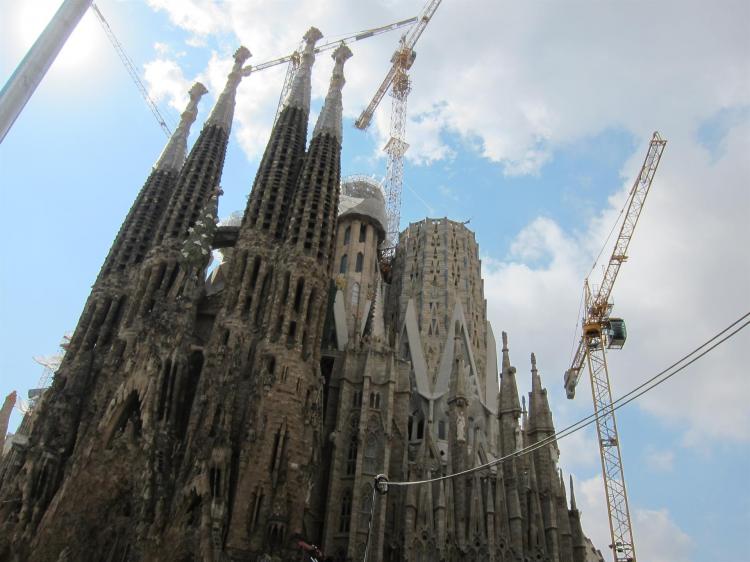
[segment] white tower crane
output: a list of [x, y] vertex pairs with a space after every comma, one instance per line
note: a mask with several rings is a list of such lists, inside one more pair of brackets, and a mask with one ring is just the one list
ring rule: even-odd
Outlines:
[[390, 87], [393, 100], [390, 129], [390, 138], [384, 149], [388, 157], [385, 185], [386, 208], [388, 224], [384, 250], [386, 257], [390, 257], [398, 241], [399, 229], [404, 155], [409, 146], [406, 142], [406, 115], [407, 99], [411, 89], [409, 71], [416, 57], [414, 47], [443, 0], [430, 0], [419, 15], [416, 22], [401, 39], [399, 46], [391, 58], [392, 65], [368, 106], [354, 123], [356, 127], [363, 130], [369, 126], [375, 110]]
[[667, 142], [655, 131], [650, 143], [648, 152], [639, 174], [629, 194], [627, 208], [616, 243], [598, 291], [592, 291], [587, 277], [584, 284], [585, 306], [581, 338], [571, 368], [566, 371], [564, 381], [567, 397], [572, 400], [585, 360], [589, 370], [609, 519], [614, 562], [636, 562], [636, 556], [619, 441], [612, 399], [609, 375], [604, 348], [619, 349], [625, 344], [626, 334], [624, 320], [610, 316], [613, 306], [609, 298], [621, 266], [627, 259], [627, 251], [655, 173]]

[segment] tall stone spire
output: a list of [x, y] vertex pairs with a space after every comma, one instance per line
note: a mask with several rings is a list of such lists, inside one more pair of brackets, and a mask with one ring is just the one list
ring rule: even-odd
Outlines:
[[122, 271], [141, 262], [152, 245], [156, 229], [177, 182], [178, 175], [184, 163], [190, 127], [196, 119], [198, 102], [207, 91], [201, 83], [196, 82], [189, 91], [190, 100], [181, 117], [179, 124], [153, 168], [124, 221], [99, 274], [98, 282], [102, 281], [115, 271]]
[[303, 253], [319, 260], [329, 260], [332, 253], [339, 195], [341, 136], [340, 126], [342, 109], [341, 100], [341, 91], [345, 82], [343, 75], [343, 64], [352, 55], [348, 47], [342, 45], [334, 51], [332, 56], [335, 62], [329, 89], [323, 108], [320, 113], [294, 196], [290, 221], [286, 240]]
[[328, 92], [325, 101], [314, 130], [313, 137], [326, 133], [338, 139], [340, 144], [342, 140], [342, 91], [345, 81], [343, 70], [344, 63], [352, 56], [350, 49], [343, 44], [335, 50], [333, 54], [333, 58], [335, 62]]
[[189, 91], [190, 100], [180, 119], [179, 125], [168, 142], [154, 167], [157, 170], [172, 170], [179, 171], [184, 163], [187, 152], [187, 142], [191, 126], [194, 122], [197, 116], [198, 112], [197, 106], [200, 99], [208, 91], [202, 83], [196, 82]]
[[259, 232], [270, 236], [275, 239], [281, 239], [289, 219], [289, 209], [304, 158], [310, 105], [311, 71], [314, 60], [315, 43], [322, 35], [317, 28], [311, 27], [304, 36], [305, 46], [302, 54], [300, 66], [274, 126], [256, 175], [244, 214], [238, 246], [257, 242]]
[[236, 89], [243, 76], [249, 74], [249, 68], [243, 68], [243, 64], [250, 56], [250, 52], [245, 47], [241, 47], [234, 53], [234, 65], [228, 77], [226, 85], [203, 128], [182, 168], [173, 193], [156, 233], [154, 245], [160, 244], [167, 240], [177, 243], [183, 242], [188, 230], [198, 218], [199, 214], [214, 190], [220, 183], [234, 110]]
[[207, 121], [205, 126], [215, 126], [223, 128], [228, 133], [230, 132], [234, 113], [236, 94], [237, 88], [242, 78], [250, 74], [252, 70], [250, 66], [243, 67], [244, 62], [251, 57], [250, 51], [242, 45], [234, 54], [234, 61], [232, 69], [229, 74], [224, 90], [220, 95]]
[[300, 65], [295, 76], [289, 92], [282, 104], [282, 109], [288, 107], [294, 107], [302, 109], [309, 113], [311, 93], [311, 70], [315, 59], [314, 52], [315, 43], [323, 37], [322, 33], [316, 27], [311, 27], [303, 37], [305, 44], [301, 56]]

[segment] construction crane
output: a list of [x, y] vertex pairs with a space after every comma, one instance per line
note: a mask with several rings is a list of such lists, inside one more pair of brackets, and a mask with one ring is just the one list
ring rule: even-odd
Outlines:
[[[149, 96], [148, 92], [140, 77], [134, 64], [127, 54], [111, 27], [96, 4], [92, 3], [91, 7], [102, 26], [107, 36], [149, 108], [167, 137], [171, 136], [171, 131], [153, 99]], [[276, 116], [277, 118], [283, 102], [290, 89], [300, 63], [302, 49], [301, 47], [291, 54], [250, 67], [252, 73], [283, 64], [289, 63], [278, 105]], [[316, 54], [324, 51], [334, 49], [340, 45], [344, 45], [398, 29], [416, 22], [418, 17], [413, 17], [382, 26], [361, 31], [343, 37], [337, 40], [328, 42], [314, 49]]]
[[141, 94], [143, 98], [165, 134], [169, 138], [172, 133], [164, 118], [160, 112], [155, 102], [151, 99], [145, 86], [141, 80], [137, 70], [134, 64], [128, 56], [119, 40], [114, 33], [111, 27], [95, 3], [91, 3], [91, 8], [100, 22], [107, 37], [113, 46], [125, 68]]
[[618, 237], [598, 290], [592, 290], [587, 277], [584, 283], [584, 316], [582, 322], [582, 335], [571, 366], [565, 373], [564, 381], [567, 397], [573, 399], [585, 360], [589, 370], [609, 519], [614, 562], [636, 562], [636, 557], [618, 434], [613, 406], [605, 349], [622, 349], [627, 336], [624, 320], [610, 316], [614, 304], [609, 299], [621, 265], [627, 260], [627, 251], [657, 168], [667, 142], [656, 131], [652, 137], [646, 157], [628, 197], [627, 207]]
[[[301, 44], [299, 48], [290, 55], [278, 58], [252, 67], [252, 72], [256, 72], [270, 67], [285, 63], [289, 63], [281, 93], [279, 97], [276, 119], [281, 109], [282, 104], [292, 86], [293, 80], [299, 68], [301, 59], [301, 55], [304, 44]], [[341, 38], [337, 40], [328, 42], [314, 49], [314, 53], [319, 53], [323, 51], [334, 49], [341, 45], [345, 45], [357, 41], [402, 28], [417, 21], [417, 17], [410, 18], [379, 27], [364, 30]]]
[[385, 182], [386, 209], [388, 225], [383, 250], [386, 260], [390, 257], [398, 241], [404, 156], [409, 146], [406, 142], [406, 115], [407, 99], [411, 89], [409, 70], [413, 64], [416, 56], [414, 47], [443, 0], [430, 0], [419, 15], [416, 22], [400, 40], [399, 47], [391, 58], [392, 65], [368, 106], [354, 123], [356, 127], [363, 130], [369, 126], [374, 112], [387, 91], [391, 88], [392, 108], [389, 140], [384, 148], [388, 158]]

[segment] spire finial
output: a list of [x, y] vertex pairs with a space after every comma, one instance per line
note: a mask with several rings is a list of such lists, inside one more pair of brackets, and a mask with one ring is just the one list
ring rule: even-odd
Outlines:
[[305, 43], [301, 56], [300, 65], [295, 75], [288, 95], [283, 103], [283, 107], [297, 107], [309, 112], [311, 92], [311, 71], [315, 58], [315, 43], [322, 37], [322, 33], [316, 27], [311, 27], [305, 34], [303, 38]]
[[154, 167], [157, 170], [172, 170], [179, 171], [185, 161], [187, 150], [187, 141], [190, 129], [198, 114], [197, 106], [200, 99], [207, 91], [206, 87], [200, 82], [196, 82], [189, 91], [190, 100], [181, 116], [179, 125], [168, 142]]
[[574, 489], [572, 473], [570, 476], [570, 486], [571, 506], [571, 510], [577, 511]]
[[542, 393], [542, 388], [541, 379], [538, 372], [535, 354], [531, 352], [531, 362], [532, 384], [532, 393]]
[[503, 331], [502, 334], [502, 341], [503, 345], [502, 350], [502, 370], [505, 371], [510, 368], [510, 364], [508, 344], [508, 337], [507, 332]]
[[233, 67], [228, 76], [226, 85], [211, 113], [205, 125], [211, 125], [223, 127], [228, 133], [231, 127], [234, 112], [236, 91], [239, 84], [242, 78], [250, 74], [252, 69], [248, 66], [243, 68], [244, 62], [252, 56], [250, 52], [245, 46], [240, 46], [233, 55], [234, 61]]
[[342, 91], [345, 81], [343, 70], [344, 63], [352, 56], [351, 50], [346, 45], [341, 45], [333, 52], [332, 57], [335, 62], [326, 99], [313, 132], [313, 137], [326, 133], [337, 138], [341, 143], [342, 137]]

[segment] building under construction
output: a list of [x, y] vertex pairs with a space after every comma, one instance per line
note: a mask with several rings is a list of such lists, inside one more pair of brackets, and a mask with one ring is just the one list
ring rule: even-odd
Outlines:
[[[601, 559], [584, 534], [572, 489], [559, 469], [552, 414], [533, 354], [528, 368], [532, 391], [520, 401], [506, 333], [502, 335], [501, 358], [487, 316], [477, 241], [464, 225], [444, 218], [413, 222], [402, 234], [385, 276], [379, 250], [387, 234], [386, 204], [378, 185], [364, 177], [340, 181], [343, 68], [351, 53], [344, 45], [333, 53], [335, 64], [325, 102], [306, 147], [314, 47], [321, 34], [313, 27], [306, 35], [299, 68], [273, 128], [240, 224], [217, 226], [219, 187], [233, 117], [235, 93], [244, 74], [248, 50], [240, 47], [226, 85], [188, 155], [187, 139], [204, 87], [196, 85], [181, 120], [130, 209], [95, 282], [54, 381], [0, 466], [0, 559], [15, 561], [212, 561], [329, 559], [339, 561], [516, 561], [581, 562]], [[373, 495], [374, 477], [384, 473], [391, 482], [421, 481], [454, 474], [507, 456], [507, 460], [467, 475], [408, 486], [391, 486], [384, 495]], [[207, 275], [212, 249], [222, 249], [223, 263]], [[512, 455], [538, 442], [533, 453]]]

